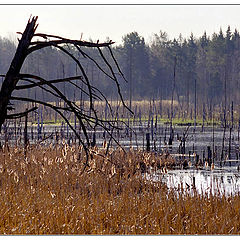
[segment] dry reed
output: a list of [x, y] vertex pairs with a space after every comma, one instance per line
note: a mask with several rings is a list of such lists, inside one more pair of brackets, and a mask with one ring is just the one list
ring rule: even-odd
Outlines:
[[207, 196], [196, 193], [192, 195], [188, 194], [183, 188], [178, 191], [169, 190], [163, 183], [148, 181], [144, 178], [142, 166], [149, 166], [161, 168], [166, 165], [174, 163], [170, 157], [130, 150], [126, 153], [119, 149], [114, 151], [110, 150], [109, 154], [105, 156], [104, 151], [96, 148], [92, 150], [92, 158], [89, 163], [89, 167], [83, 172], [84, 164], [84, 155], [80, 147], [64, 145], [46, 148], [39, 146], [29, 148], [26, 159], [24, 155], [24, 150], [19, 148], [3, 148], [0, 158], [0, 192], [1, 196], [0, 207], [0, 234], [240, 234], [240, 195], [230, 197], [215, 195]]

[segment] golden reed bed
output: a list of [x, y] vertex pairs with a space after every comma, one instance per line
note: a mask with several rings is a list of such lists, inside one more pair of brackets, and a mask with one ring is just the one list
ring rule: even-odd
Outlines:
[[152, 166], [158, 168], [174, 164], [174, 160], [165, 156], [156, 156], [151, 153], [138, 152], [131, 150], [126, 153], [119, 149], [115, 151], [111, 150], [105, 157], [104, 150], [94, 149], [93, 158], [83, 173], [85, 158], [81, 148], [73, 147], [64, 144], [57, 147], [51, 146], [47, 148], [38, 146], [29, 148], [25, 157], [24, 150], [19, 148], [4, 148], [0, 153], [0, 192], [1, 196], [0, 207], [0, 234], [240, 234], [240, 196], [222, 197], [217, 195], [208, 197], [197, 193], [191, 195], [182, 189], [178, 191], [169, 190], [165, 185], [160, 182], [147, 181], [141, 173], [144, 167]]

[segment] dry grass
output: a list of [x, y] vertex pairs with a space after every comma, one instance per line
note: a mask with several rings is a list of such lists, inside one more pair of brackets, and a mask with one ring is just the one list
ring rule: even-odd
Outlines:
[[[140, 113], [139, 112], [139, 108], [141, 110], [142, 117], [148, 117], [150, 109], [153, 111], [153, 102], [148, 100], [141, 100], [137, 101], [132, 101], [132, 109], [134, 112], [137, 106], [137, 110], [136, 114]], [[122, 117], [127, 117], [128, 112], [129, 113], [123, 105], [122, 102], [114, 100], [113, 101], [109, 100], [109, 105], [110, 103], [113, 113], [119, 112], [118, 113], [119, 117], [124, 118]], [[167, 112], [168, 112], [171, 106], [171, 100], [157, 100], [154, 102], [155, 110], [155, 111], [159, 111], [160, 107], [162, 110], [162, 114], [167, 117]], [[104, 117], [105, 117], [106, 106], [106, 102], [102, 101], [94, 101], [94, 106], [98, 113]], [[54, 120], [54, 115], [55, 117], [54, 111], [50, 109], [46, 109], [44, 113], [44, 120]], [[25, 111], [25, 109], [30, 107], [26, 104], [22, 104], [16, 107], [18, 113], [20, 111]], [[82, 104], [84, 105], [84, 110], [88, 111], [90, 107], [90, 102], [85, 100]], [[179, 107], [179, 103], [178, 102], [174, 100], [173, 103], [174, 108], [178, 108]], [[77, 106], [81, 106], [80, 101], [76, 101]], [[126, 105], [130, 105], [130, 101], [125, 101]], [[64, 105], [63, 101], [62, 102], [58, 104], [63, 107]], [[49, 102], [50, 104], [55, 105], [57, 104], [54, 102]]]
[[84, 160], [83, 154], [79, 148], [62, 145], [63, 146], [45, 148], [38, 146], [29, 148], [27, 158], [24, 158], [24, 151], [18, 148], [12, 149], [3, 149], [0, 158], [0, 192], [1, 196], [0, 207], [0, 234], [240, 234], [240, 196], [225, 197], [215, 196], [207, 197], [196, 193], [192, 196], [182, 189], [176, 191], [168, 190], [165, 185], [159, 182], [154, 183], [146, 180], [141, 173], [143, 162], [154, 167], [161, 167], [174, 162], [169, 157], [161, 156], [155, 156], [154, 154], [131, 151], [125, 153], [121, 150], [111, 151], [106, 157], [100, 156], [104, 151], [95, 149], [98, 154], [94, 154], [87, 171], [82, 172]]

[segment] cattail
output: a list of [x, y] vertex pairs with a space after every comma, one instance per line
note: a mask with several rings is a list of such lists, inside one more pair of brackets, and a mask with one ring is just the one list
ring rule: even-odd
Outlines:
[[211, 165], [211, 170], [213, 170], [215, 166], [213, 162]]
[[209, 167], [208, 166], [208, 162], [206, 160], [205, 162], [205, 168]]
[[56, 196], [56, 194], [55, 194], [50, 191], [50, 194], [52, 198], [55, 198]]
[[14, 180], [17, 184], [19, 182], [19, 178], [17, 173], [15, 171], [14, 176]]
[[107, 143], [105, 139], [103, 142], [103, 148], [106, 149], [107, 145]]

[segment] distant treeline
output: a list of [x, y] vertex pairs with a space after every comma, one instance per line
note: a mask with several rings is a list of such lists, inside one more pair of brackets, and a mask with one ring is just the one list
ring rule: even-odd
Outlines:
[[[144, 38], [135, 31], [124, 36], [122, 44], [113, 47], [114, 54], [128, 82], [123, 79], [120, 79], [121, 86], [124, 97], [128, 99], [131, 93], [133, 99], [171, 99], [173, 94], [175, 100], [179, 101], [186, 109], [195, 102], [198, 106], [219, 104], [228, 108], [232, 102], [238, 103], [240, 99], [240, 35], [237, 29], [233, 31], [228, 27], [225, 33], [220, 28], [220, 31], [209, 36], [205, 32], [201, 37], [197, 38], [192, 34], [187, 38], [182, 38], [181, 33], [177, 39], [170, 40], [166, 32], [161, 31], [157, 34], [154, 34], [151, 41], [147, 44]], [[37, 52], [36, 54], [30, 55], [24, 65], [23, 72], [39, 75], [47, 79], [52, 79], [78, 75], [82, 74], [68, 56], [54, 48], [48, 48]], [[87, 74], [90, 80], [110, 98], [114, 99], [116, 95], [113, 81], [109, 79], [90, 61], [76, 49], [72, 48], [73, 55], [79, 59]], [[9, 67], [11, 60], [17, 46], [7, 38], [0, 38], [0, 74], [5, 74]], [[57, 86], [68, 96], [75, 99], [84, 98], [84, 94], [73, 86], [67, 87], [62, 83]], [[46, 100], [52, 99], [39, 89], [34, 88], [23, 94], [33, 97], [40, 97]], [[99, 53], [97, 49], [88, 50], [83, 49], [93, 58], [98, 62], [99, 60]], [[99, 62], [103, 70], [109, 73], [111, 73], [106, 64]], [[111, 53], [107, 50], [103, 50], [107, 58]], [[84, 84], [79, 80], [74, 82], [84, 87]], [[175, 69], [175, 88], [174, 85], [174, 67]]]

